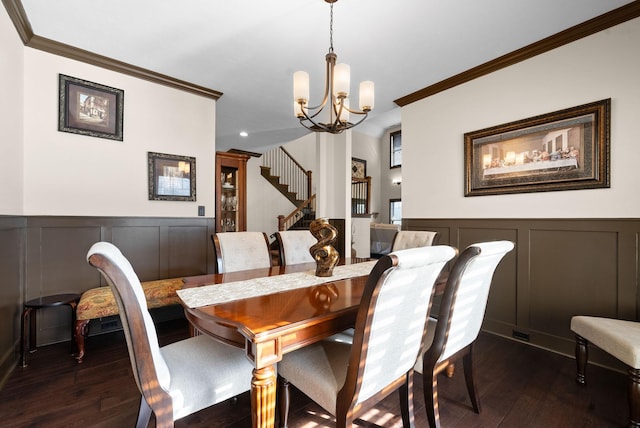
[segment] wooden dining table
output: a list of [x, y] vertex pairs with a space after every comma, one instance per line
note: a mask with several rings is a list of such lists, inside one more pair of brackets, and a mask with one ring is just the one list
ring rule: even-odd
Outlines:
[[[276, 384], [276, 364], [287, 353], [321, 340], [354, 326], [359, 305], [369, 273], [365, 275], [332, 281], [322, 284], [251, 297], [210, 305], [191, 307], [181, 298], [186, 317], [197, 332], [208, 335], [225, 343], [244, 349], [247, 357], [254, 365], [251, 389], [252, 427], [273, 427], [275, 422]], [[216, 284], [224, 284], [251, 279], [315, 270], [315, 262], [221, 274], [205, 275], [185, 278], [184, 289]], [[371, 259], [343, 259], [339, 265], [347, 265], [367, 261]]]

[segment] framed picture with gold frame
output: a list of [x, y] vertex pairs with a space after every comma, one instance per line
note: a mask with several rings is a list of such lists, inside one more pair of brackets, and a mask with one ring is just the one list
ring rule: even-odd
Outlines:
[[610, 109], [611, 99], [602, 100], [464, 134], [465, 196], [602, 188], [610, 188]]

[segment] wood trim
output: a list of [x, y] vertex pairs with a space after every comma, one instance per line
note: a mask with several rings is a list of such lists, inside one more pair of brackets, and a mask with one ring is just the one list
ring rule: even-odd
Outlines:
[[28, 42], [34, 35], [33, 31], [24, 9], [20, 0], [2, 0], [6, 10], [17, 31], [19, 36], [26, 46]]
[[396, 105], [402, 107], [483, 76], [526, 60], [609, 28], [640, 16], [640, 0], [636, 0], [626, 5], [577, 25], [536, 42], [475, 67], [395, 100]]
[[53, 54], [82, 62], [141, 79], [216, 100], [224, 94], [215, 90], [184, 81], [159, 73], [136, 66], [53, 40], [42, 37], [34, 34], [23, 6], [19, 0], [2, 0], [9, 15], [19, 35], [25, 46]]

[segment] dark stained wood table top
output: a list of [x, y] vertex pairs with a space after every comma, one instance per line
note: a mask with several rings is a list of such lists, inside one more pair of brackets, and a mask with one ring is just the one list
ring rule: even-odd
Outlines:
[[[247, 341], [259, 343], [277, 338], [285, 352], [308, 344], [353, 326], [357, 310], [368, 275], [314, 286], [237, 300], [225, 303], [195, 308], [185, 308], [185, 313], [196, 328], [219, 339], [244, 348]], [[204, 285], [225, 283], [255, 278], [307, 271], [315, 269], [315, 263], [306, 263], [222, 274], [216, 274], [185, 278], [185, 288]], [[370, 259], [346, 259], [340, 264], [348, 264], [366, 261]], [[286, 332], [296, 332], [288, 337], [282, 337]], [[313, 331], [313, 326], [317, 327], [319, 331]]]

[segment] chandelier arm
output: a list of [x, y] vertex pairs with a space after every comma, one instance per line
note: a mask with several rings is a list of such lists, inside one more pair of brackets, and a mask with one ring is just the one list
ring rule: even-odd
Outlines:
[[[338, 97], [338, 102], [334, 102], [332, 103], [333, 107], [333, 112], [335, 113], [336, 119], [331, 118], [333, 123], [341, 123], [340, 118], [342, 114], [343, 109], [347, 108], [344, 104], [344, 98], [342, 98]], [[332, 97], [333, 100], [336, 97]]]
[[348, 126], [344, 129], [349, 129], [356, 126], [362, 122], [368, 117], [368, 114], [369, 113], [365, 112], [363, 117], [358, 121], [354, 123], [349, 122]]
[[353, 110], [346, 106], [344, 106], [344, 109], [351, 113], [359, 115], [368, 114], [368, 111], [362, 110]]
[[[307, 120], [315, 124], [315, 123], [313, 120], [313, 118], [319, 114], [322, 110], [322, 109], [319, 110], [314, 113], [315, 114], [309, 115], [307, 114], [306, 110], [310, 110], [308, 109], [310, 108], [302, 107], [301, 111], [304, 116], [304, 118], [300, 118], [301, 122], [303, 120]], [[314, 107], [310, 109], [314, 109], [318, 107]]]

